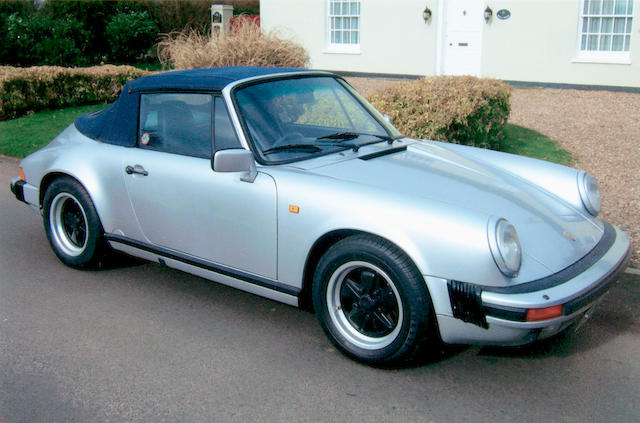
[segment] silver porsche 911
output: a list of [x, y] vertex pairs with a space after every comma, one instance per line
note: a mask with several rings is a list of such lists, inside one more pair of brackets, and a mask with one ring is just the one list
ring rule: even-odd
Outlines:
[[630, 251], [630, 239], [623, 231], [598, 218], [601, 200], [596, 180], [585, 172], [533, 159], [459, 145], [405, 138], [343, 79], [331, 73], [291, 69], [240, 67], [167, 72], [127, 82], [118, 100], [104, 110], [82, 116], [44, 148], [24, 159], [10, 186], [16, 197], [41, 214], [52, 249], [63, 263], [76, 267], [93, 266], [111, 249], [168, 266], [295, 306], [312, 306], [325, 333], [341, 351], [365, 363], [388, 364], [410, 359], [441, 342], [517, 345], [552, 336], [586, 317], [626, 266]]

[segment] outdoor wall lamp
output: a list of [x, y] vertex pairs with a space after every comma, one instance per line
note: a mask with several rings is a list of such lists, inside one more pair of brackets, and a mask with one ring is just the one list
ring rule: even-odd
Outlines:
[[484, 11], [484, 18], [486, 23], [490, 23], [488, 22], [491, 20], [493, 13], [492, 9], [491, 9], [488, 5]]
[[425, 23], [426, 23], [431, 19], [432, 15], [432, 11], [427, 7], [426, 6], [424, 10], [422, 15]]

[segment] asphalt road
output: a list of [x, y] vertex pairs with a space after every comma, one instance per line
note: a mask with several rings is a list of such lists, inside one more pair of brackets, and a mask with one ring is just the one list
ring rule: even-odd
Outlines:
[[0, 422], [67, 422], [314, 421], [348, 422], [423, 421], [479, 421], [640, 422], [640, 278], [626, 274], [605, 299], [596, 314], [579, 331], [524, 348], [495, 348], [461, 347], [446, 350], [438, 360], [403, 369], [383, 370], [361, 365], [334, 351], [310, 313], [270, 301], [154, 264], [128, 263], [98, 271], [78, 271], [63, 266], [49, 249], [40, 217], [11, 196], [7, 181], [17, 173], [17, 161], [0, 157], [0, 284]]

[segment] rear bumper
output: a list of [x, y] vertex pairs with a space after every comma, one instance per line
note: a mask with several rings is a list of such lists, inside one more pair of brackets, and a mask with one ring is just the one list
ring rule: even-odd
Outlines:
[[[630, 239], [625, 232], [606, 223], [605, 235], [611, 238], [604, 240], [605, 246], [597, 247], [582, 260], [550, 278], [511, 288], [503, 288], [495, 289], [457, 282], [449, 281], [449, 294], [452, 307], [452, 316], [439, 315], [438, 320], [443, 340], [450, 343], [469, 343], [511, 345], [523, 344], [554, 335], [589, 315], [591, 311], [607, 292], [627, 265], [631, 251]], [[527, 310], [547, 308], [553, 306], [561, 307], [561, 314], [553, 318], [537, 321], [527, 321]]]

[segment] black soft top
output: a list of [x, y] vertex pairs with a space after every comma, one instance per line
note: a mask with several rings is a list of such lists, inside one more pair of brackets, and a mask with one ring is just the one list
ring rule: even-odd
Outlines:
[[219, 68], [184, 70], [160, 73], [132, 80], [126, 83], [120, 95], [116, 101], [103, 110], [82, 115], [75, 122], [76, 128], [84, 135], [95, 140], [122, 146], [134, 146], [137, 138], [137, 123], [140, 92], [155, 91], [220, 91], [229, 84], [238, 80], [252, 77], [263, 76], [280, 73], [301, 72], [306, 70], [295, 68], [258, 67], [223, 67]]

